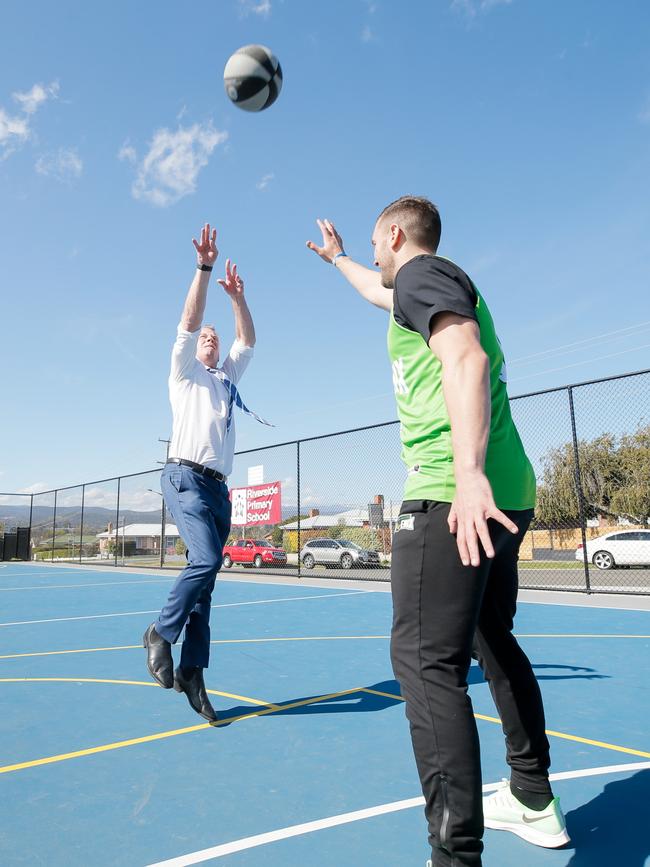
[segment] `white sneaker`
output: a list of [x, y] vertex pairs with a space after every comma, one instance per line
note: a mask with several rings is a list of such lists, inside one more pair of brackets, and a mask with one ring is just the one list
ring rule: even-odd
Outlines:
[[530, 810], [511, 793], [509, 781], [505, 780], [496, 791], [483, 799], [485, 828], [510, 831], [530, 843], [547, 848], [557, 848], [571, 842], [566, 829], [566, 823], [557, 797], [543, 810]]

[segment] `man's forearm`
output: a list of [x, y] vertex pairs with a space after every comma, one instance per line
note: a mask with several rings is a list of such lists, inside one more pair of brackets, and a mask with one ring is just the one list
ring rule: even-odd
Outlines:
[[202, 324], [206, 303], [210, 272], [197, 269], [187, 295], [182, 315], [181, 323], [184, 330], [191, 332], [199, 330]]
[[246, 346], [251, 347], [255, 346], [256, 338], [255, 330], [251, 314], [243, 294], [237, 298], [232, 298], [233, 311], [235, 319], [235, 331], [237, 339]]
[[382, 285], [380, 273], [357, 263], [347, 256], [341, 256], [335, 260], [335, 266], [345, 277], [364, 299], [375, 305], [384, 309], [390, 309], [391, 292]]
[[453, 458], [456, 480], [478, 472], [483, 473], [489, 436], [491, 416], [491, 405], [488, 357], [482, 352], [473, 352], [443, 366], [442, 380], [444, 396], [451, 423]]

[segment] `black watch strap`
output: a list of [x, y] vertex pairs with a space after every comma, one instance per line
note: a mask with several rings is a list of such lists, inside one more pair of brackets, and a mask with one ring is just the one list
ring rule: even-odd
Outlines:
[[213, 270], [213, 266], [211, 266], [204, 264], [198, 265], [197, 263], [197, 269], [201, 271], [204, 271], [209, 272]]

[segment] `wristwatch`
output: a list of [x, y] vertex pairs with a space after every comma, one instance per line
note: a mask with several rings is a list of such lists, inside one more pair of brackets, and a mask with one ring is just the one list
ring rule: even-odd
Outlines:
[[197, 269], [201, 271], [209, 272], [213, 270], [213, 266], [210, 266], [205, 264], [201, 264], [201, 265], [197, 264]]

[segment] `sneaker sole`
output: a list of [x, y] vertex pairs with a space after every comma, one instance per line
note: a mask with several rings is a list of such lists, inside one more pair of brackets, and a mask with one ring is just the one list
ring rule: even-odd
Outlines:
[[503, 830], [512, 832], [526, 841], [538, 846], [545, 848], [559, 848], [569, 843], [571, 839], [565, 830], [555, 835], [540, 832], [531, 827], [515, 823], [500, 822], [495, 820], [485, 820], [484, 824], [486, 828], [494, 830]]

